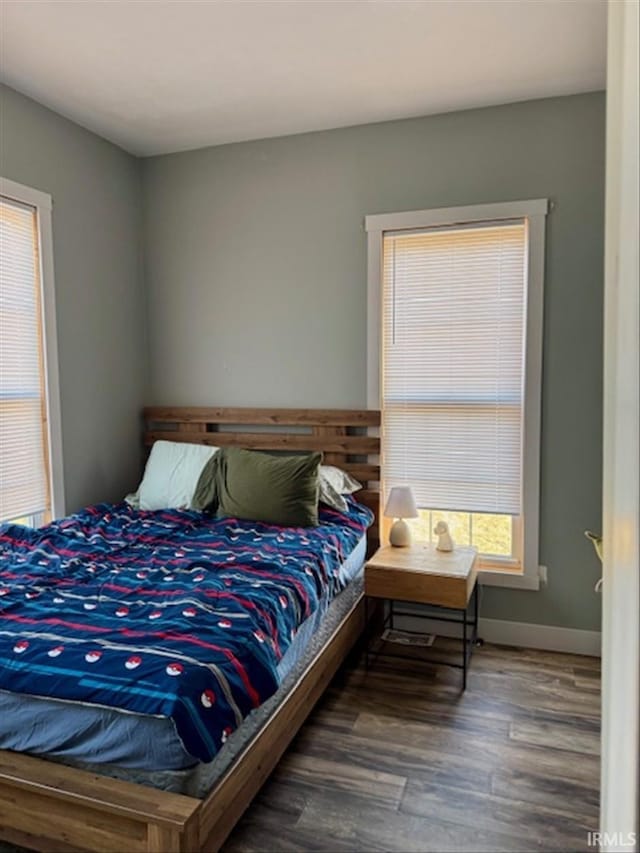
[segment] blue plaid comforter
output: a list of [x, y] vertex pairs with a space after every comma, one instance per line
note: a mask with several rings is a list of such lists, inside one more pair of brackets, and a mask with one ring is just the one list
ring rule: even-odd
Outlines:
[[373, 520], [370, 511], [350, 499], [346, 515], [321, 507], [319, 528], [284, 528], [233, 519], [212, 520], [199, 513], [182, 511], [142, 512], [123, 504], [94, 506], [37, 530], [16, 525], [0, 525], [0, 690], [120, 709], [127, 712], [172, 718], [186, 750], [201, 761], [210, 761], [232, 731], [278, 688], [277, 666], [303, 621], [314, 612], [323, 596], [333, 597], [340, 589], [339, 568]]

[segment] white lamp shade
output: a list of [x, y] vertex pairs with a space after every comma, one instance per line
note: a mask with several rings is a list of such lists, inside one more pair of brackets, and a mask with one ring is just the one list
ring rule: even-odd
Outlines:
[[400, 486], [391, 488], [384, 512], [385, 517], [400, 518], [413, 518], [418, 517], [418, 513], [413, 494], [410, 487], [406, 486]]

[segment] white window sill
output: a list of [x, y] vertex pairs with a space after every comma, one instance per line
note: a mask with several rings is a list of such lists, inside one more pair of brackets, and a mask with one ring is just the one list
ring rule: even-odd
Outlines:
[[538, 573], [523, 572], [520, 566], [513, 565], [483, 564], [481, 563], [478, 574], [478, 582], [484, 586], [491, 586], [527, 590], [539, 590], [540, 586], [540, 579]]

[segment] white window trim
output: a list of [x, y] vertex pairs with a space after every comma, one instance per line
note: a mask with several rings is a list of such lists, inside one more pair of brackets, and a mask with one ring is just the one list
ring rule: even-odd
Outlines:
[[52, 228], [52, 198], [48, 194], [0, 176], [0, 195], [4, 196], [35, 208], [38, 222], [42, 318], [43, 348], [48, 431], [51, 501], [52, 519], [65, 516], [65, 502], [58, 355]]
[[522, 511], [524, 521], [521, 574], [483, 569], [480, 577], [483, 584], [521, 589], [536, 590], [540, 588], [539, 543], [540, 447], [541, 429], [542, 348], [545, 240], [545, 218], [549, 208], [548, 199], [530, 200], [370, 215], [365, 218], [365, 228], [368, 234], [367, 389], [367, 406], [376, 409], [381, 407], [380, 383], [382, 364], [382, 253], [384, 232], [391, 231], [522, 218], [528, 222], [528, 279], [526, 317], [525, 404], [523, 427], [523, 488]]

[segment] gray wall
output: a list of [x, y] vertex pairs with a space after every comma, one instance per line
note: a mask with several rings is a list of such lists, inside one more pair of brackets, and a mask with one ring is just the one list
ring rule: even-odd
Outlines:
[[218, 147], [148, 159], [143, 162], [144, 235], [150, 357], [149, 402], [173, 404], [359, 406], [366, 405], [366, 237], [361, 225], [365, 214], [433, 207], [545, 197], [557, 202], [548, 224], [544, 360], [541, 528], [541, 560], [549, 569], [549, 587], [536, 593], [488, 589], [483, 602], [484, 616], [589, 629], [599, 627], [599, 600], [592, 590], [599, 566], [581, 531], [600, 527], [604, 132], [604, 94], [597, 93]]
[[52, 194], [53, 203], [53, 232], [65, 485], [68, 512], [95, 501], [118, 499], [138, 482], [140, 466], [140, 409], [144, 396], [147, 360], [141, 255], [140, 164], [136, 158], [11, 89], [0, 88], [0, 175]]
[[146, 298], [142, 278], [140, 227], [140, 162], [123, 151], [12, 90], [0, 88], [0, 174], [52, 194], [66, 496], [69, 511], [93, 501], [117, 499], [137, 482], [140, 462], [140, 408], [142, 403], [331, 406], [366, 405], [366, 240], [361, 219], [369, 213], [550, 196], [557, 203], [548, 224], [544, 360], [541, 529], [541, 559], [549, 568], [549, 587], [536, 593], [486, 589], [483, 605], [484, 616], [582, 628], [599, 627], [599, 601], [591, 589], [600, 569], [581, 531], [600, 526], [604, 95], [591, 94], [226, 146], [142, 161]]

